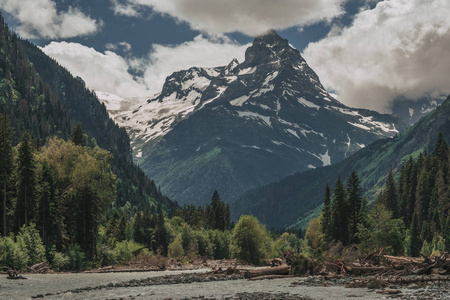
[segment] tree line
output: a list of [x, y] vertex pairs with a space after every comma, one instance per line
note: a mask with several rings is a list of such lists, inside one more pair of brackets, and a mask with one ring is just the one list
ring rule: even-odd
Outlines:
[[450, 203], [449, 183], [450, 179], [449, 168], [450, 162], [449, 147], [442, 134], [439, 132], [434, 149], [431, 154], [420, 152], [415, 160], [411, 155], [399, 169], [397, 181], [392, 168], [387, 175], [384, 187], [378, 194], [373, 203], [373, 207], [369, 210], [366, 198], [362, 196], [358, 175], [354, 172], [348, 177], [346, 185], [338, 177], [332, 194], [329, 186], [325, 189], [323, 206], [321, 215], [310, 224], [306, 234], [316, 254], [325, 251], [337, 243], [346, 246], [352, 244], [358, 245], [361, 250], [366, 251], [382, 248], [391, 254], [416, 256], [423, 255], [430, 255], [434, 252], [450, 251], [450, 219], [449, 215]]
[[214, 191], [209, 205], [198, 207], [189, 205], [165, 212], [161, 205], [156, 206], [150, 200], [142, 211], [129, 203], [119, 207], [115, 202], [117, 178], [111, 166], [112, 154], [91, 143], [80, 124], [74, 127], [71, 137], [68, 141], [55, 137], [48, 139], [45, 145], [40, 145], [27, 131], [23, 134], [17, 147], [12, 146], [14, 132], [5, 113], [0, 118], [0, 182], [2, 199], [1, 212], [0, 264], [16, 268], [23, 268], [30, 264], [47, 260], [57, 269], [78, 269], [88, 267], [124, 263], [136, 255], [169, 257], [177, 259], [191, 259], [198, 256], [219, 259], [234, 257], [254, 263], [261, 263], [270, 256], [279, 255], [286, 250], [300, 249], [300, 239], [293, 233], [269, 232], [255, 217], [243, 216], [235, 226], [230, 220], [230, 206], [221, 200], [218, 192]]

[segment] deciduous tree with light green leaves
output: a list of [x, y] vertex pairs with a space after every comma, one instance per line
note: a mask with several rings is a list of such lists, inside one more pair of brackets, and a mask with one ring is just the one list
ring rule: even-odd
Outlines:
[[268, 257], [271, 251], [271, 240], [268, 233], [263, 225], [253, 216], [245, 215], [241, 217], [233, 230], [231, 244], [231, 251], [233, 257], [247, 262], [252, 264], [259, 265], [263, 263]]

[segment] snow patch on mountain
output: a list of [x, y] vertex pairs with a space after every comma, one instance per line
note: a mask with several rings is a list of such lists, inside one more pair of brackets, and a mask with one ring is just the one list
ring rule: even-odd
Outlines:
[[261, 115], [260, 114], [248, 111], [238, 111], [239, 118], [240, 117], [258, 119], [262, 120], [265, 123], [270, 127], [272, 127], [272, 124], [270, 120], [270, 117]]
[[241, 107], [250, 97], [246, 95], [240, 97], [230, 101], [230, 104], [234, 106], [239, 106]]

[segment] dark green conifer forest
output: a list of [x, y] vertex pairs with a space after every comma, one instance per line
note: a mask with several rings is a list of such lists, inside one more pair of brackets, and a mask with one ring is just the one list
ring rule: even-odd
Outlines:
[[374, 200], [373, 206], [368, 213], [365, 199], [361, 195], [361, 191], [357, 174], [353, 171], [347, 181], [347, 188], [343, 187], [340, 176], [337, 180], [331, 200], [328, 185], [325, 190], [325, 199], [320, 219], [323, 236], [324, 250], [328, 248], [327, 243], [342, 243], [345, 247], [349, 242], [359, 244], [360, 248], [368, 251], [383, 248], [391, 254], [417, 256], [422, 255], [427, 256], [437, 252], [450, 251], [449, 235], [450, 229], [449, 211], [450, 207], [449, 172], [449, 147], [442, 133], [438, 133], [435, 146], [431, 154], [421, 153], [415, 161], [411, 156], [399, 170], [398, 180], [395, 180], [392, 168], [388, 173], [385, 185]]

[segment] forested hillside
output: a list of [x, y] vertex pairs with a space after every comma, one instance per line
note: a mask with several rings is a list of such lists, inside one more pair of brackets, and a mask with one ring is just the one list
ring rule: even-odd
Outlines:
[[[446, 140], [450, 140], [450, 97], [434, 111], [426, 116], [414, 126], [394, 138], [377, 141], [344, 160], [334, 165], [290, 176], [276, 183], [270, 184], [258, 189], [254, 189], [246, 193], [234, 203], [235, 218], [241, 214], [253, 214], [264, 223], [270, 226], [282, 227], [292, 225], [311, 215], [317, 215], [320, 211], [320, 207], [322, 203], [322, 192], [325, 185], [333, 186], [337, 177], [348, 178], [354, 169], [360, 176], [362, 189], [368, 198], [372, 198], [382, 187], [392, 166], [394, 175], [398, 173], [402, 165], [406, 163], [411, 155], [416, 159], [420, 152], [431, 153], [437, 139], [437, 133], [441, 132]], [[301, 225], [308, 225], [304, 221]]]
[[29, 42], [21, 39], [9, 31], [4, 19], [0, 18], [0, 46], [1, 50], [0, 65], [0, 113], [7, 113], [15, 132], [13, 139], [13, 145], [17, 144], [19, 139], [25, 131], [29, 131], [36, 144], [42, 146], [47, 138], [54, 135], [66, 139], [70, 136], [72, 126], [80, 122], [89, 139], [89, 144], [98, 146], [113, 153], [112, 168], [117, 177], [117, 192], [115, 205], [120, 207], [129, 202], [131, 206], [135, 206], [143, 210], [149, 203], [156, 208], [159, 203], [163, 205], [164, 210], [172, 209], [176, 206], [159, 192], [153, 181], [149, 180], [141, 170], [132, 161], [129, 139], [124, 129], [119, 128], [109, 117], [104, 106], [100, 103], [94, 94], [85, 87], [83, 82], [75, 78], [67, 71], [46, 55], [37, 47]]
[[428, 257], [432, 254], [441, 253], [450, 250], [450, 219], [449, 215], [450, 203], [449, 185], [450, 179], [449, 168], [450, 164], [449, 147], [442, 133], [438, 133], [434, 149], [429, 154], [421, 152], [416, 160], [411, 155], [407, 162], [400, 168], [398, 180], [394, 179], [393, 171], [388, 172], [385, 186], [376, 197], [373, 207], [370, 211], [367, 205], [367, 199], [363, 197], [358, 175], [353, 171], [345, 186], [340, 176], [336, 181], [332, 196], [329, 186], [325, 188], [323, 209], [319, 218], [312, 221], [307, 231], [307, 240], [312, 244], [319, 245], [314, 250], [316, 254], [328, 249], [330, 244], [341, 243], [342, 246], [357, 244], [359, 250], [366, 253], [382, 249], [390, 254], [399, 255], [405, 255], [417, 257], [421, 255]]

